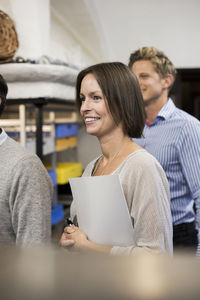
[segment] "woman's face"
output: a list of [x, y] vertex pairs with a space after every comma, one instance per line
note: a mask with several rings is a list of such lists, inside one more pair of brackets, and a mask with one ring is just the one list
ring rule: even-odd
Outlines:
[[87, 133], [99, 137], [109, 134], [117, 127], [109, 110], [107, 102], [97, 81], [95, 77], [92, 73], [88, 73], [83, 79], [81, 83], [80, 94], [80, 98], [82, 102], [80, 112], [85, 122]]

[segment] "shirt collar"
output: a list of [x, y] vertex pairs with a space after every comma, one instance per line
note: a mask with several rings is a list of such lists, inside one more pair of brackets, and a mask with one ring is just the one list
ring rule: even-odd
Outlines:
[[3, 131], [5, 130], [1, 128], [2, 131], [0, 135], [0, 146], [5, 142], [8, 136], [7, 135], [5, 131]]
[[169, 119], [174, 111], [176, 107], [175, 106], [171, 98], [169, 98], [167, 102], [162, 108], [159, 112], [157, 116], [157, 117], [167, 120], [165, 119]]

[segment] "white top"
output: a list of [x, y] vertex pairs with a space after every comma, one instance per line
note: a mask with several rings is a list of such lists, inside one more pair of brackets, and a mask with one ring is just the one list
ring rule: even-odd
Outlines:
[[[170, 207], [170, 201], [168, 181], [162, 168], [155, 158], [144, 150], [137, 150], [129, 155], [113, 173], [114, 174], [119, 174], [120, 179], [124, 192], [128, 207], [134, 226], [134, 242], [132, 246], [126, 247], [113, 246], [111, 252], [113, 254], [134, 254], [140, 252], [147, 251], [153, 253], [161, 253], [166, 252], [172, 254], [173, 250], [172, 241], [172, 223]], [[88, 164], [82, 176], [92, 176], [93, 169], [98, 158]], [[74, 204], [72, 202], [71, 211], [72, 220], [76, 214]]]

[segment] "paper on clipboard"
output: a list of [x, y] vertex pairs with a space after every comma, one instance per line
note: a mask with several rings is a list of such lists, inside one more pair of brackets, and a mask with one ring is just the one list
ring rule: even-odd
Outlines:
[[133, 244], [133, 227], [122, 187], [118, 175], [108, 175], [106, 176], [98, 176], [88, 177], [70, 178], [69, 180], [76, 209], [78, 223], [81, 230], [87, 234], [89, 240], [103, 245], [112, 246], [116, 245], [121, 246], [128, 246]]

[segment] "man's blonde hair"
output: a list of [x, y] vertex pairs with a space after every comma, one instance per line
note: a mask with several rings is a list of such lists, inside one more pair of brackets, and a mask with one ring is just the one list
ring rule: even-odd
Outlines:
[[131, 69], [133, 65], [136, 61], [143, 60], [149, 60], [152, 64], [153, 65], [155, 70], [159, 75], [161, 78], [165, 78], [168, 74], [171, 74], [174, 78], [175, 79], [177, 71], [176, 70], [173, 64], [169, 59], [163, 52], [159, 50], [154, 47], [141, 47], [130, 55], [128, 66]]

